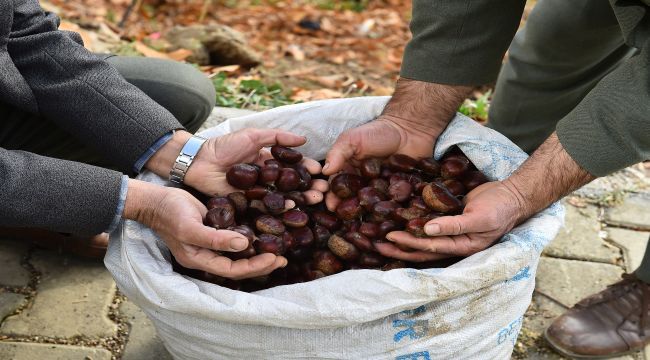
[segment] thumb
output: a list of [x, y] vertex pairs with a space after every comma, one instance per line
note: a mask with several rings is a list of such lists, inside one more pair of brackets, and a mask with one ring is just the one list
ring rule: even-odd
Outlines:
[[430, 236], [455, 235], [490, 231], [491, 229], [487, 220], [487, 216], [475, 213], [465, 213], [465, 214], [454, 216], [446, 216], [437, 218], [430, 221], [424, 226], [425, 233]]
[[326, 163], [322, 170], [323, 175], [332, 175], [342, 170], [355, 153], [355, 146], [350, 141], [350, 136], [346, 133], [341, 134], [326, 156]]

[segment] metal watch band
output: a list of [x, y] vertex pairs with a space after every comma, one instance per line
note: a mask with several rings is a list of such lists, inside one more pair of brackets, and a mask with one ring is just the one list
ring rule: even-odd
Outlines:
[[185, 176], [196, 155], [199, 151], [206, 139], [199, 136], [193, 135], [185, 144], [180, 152], [180, 153], [172, 167], [169, 178], [170, 181], [175, 183], [182, 184]]

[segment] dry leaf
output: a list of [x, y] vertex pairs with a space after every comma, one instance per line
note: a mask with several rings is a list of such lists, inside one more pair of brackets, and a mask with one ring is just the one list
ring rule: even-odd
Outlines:
[[134, 44], [135, 49], [146, 57], [156, 58], [163, 59], [172, 59], [167, 54], [160, 52], [149, 47], [139, 41], [135, 41]]
[[89, 32], [81, 28], [76, 24], [65, 21], [61, 21], [58, 29], [64, 31], [70, 31], [78, 33], [81, 37], [84, 43], [84, 47], [88, 49], [92, 49], [94, 42]]
[[295, 91], [291, 98], [295, 101], [305, 101], [321, 100], [326, 99], [339, 98], [343, 97], [343, 93], [329, 89], [323, 89], [311, 90], [302, 89]]
[[583, 208], [587, 207], [587, 204], [585, 200], [580, 198], [571, 196], [572, 197], [567, 197], [567, 203], [568, 203], [573, 206], [579, 208]]
[[192, 56], [192, 51], [185, 49], [181, 48], [176, 50], [172, 52], [167, 53], [166, 55], [170, 58], [177, 61], [183, 61], [187, 59], [191, 54]]
[[302, 61], [305, 59], [305, 55], [302, 49], [298, 46], [294, 44], [292, 44], [287, 47], [286, 52], [287, 53], [289, 54], [298, 61]]
[[231, 73], [239, 71], [241, 67], [239, 66], [241, 65], [230, 65], [226, 66], [214, 67], [212, 70], [218, 73], [218, 72], [222, 72]]

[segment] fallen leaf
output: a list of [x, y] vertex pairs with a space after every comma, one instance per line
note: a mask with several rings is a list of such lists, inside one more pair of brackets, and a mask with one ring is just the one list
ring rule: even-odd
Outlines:
[[305, 55], [303, 50], [298, 46], [294, 44], [290, 44], [286, 49], [285, 52], [289, 54], [298, 61], [302, 61], [305, 59]]
[[94, 43], [89, 33], [81, 28], [76, 24], [65, 21], [61, 21], [58, 29], [64, 31], [70, 31], [78, 33], [81, 37], [84, 43], [84, 47], [88, 49], [92, 49]]
[[229, 73], [236, 72], [240, 70], [240, 65], [227, 65], [229, 66], [214, 67], [212, 70], [216, 72], [224, 72]]
[[135, 49], [146, 57], [157, 58], [162, 59], [166, 59], [170, 60], [172, 58], [166, 54], [153, 49], [147, 46], [141, 42], [139, 41], [135, 41], [134, 44]]
[[192, 51], [185, 49], [181, 48], [176, 50], [172, 52], [167, 53], [166, 55], [170, 58], [177, 61], [182, 61], [186, 60], [189, 56], [193, 54]]
[[567, 203], [568, 203], [573, 206], [579, 208], [585, 208], [587, 205], [586, 201], [583, 199], [576, 197], [570, 196], [572, 197], [567, 197]]
[[291, 97], [292, 100], [297, 101], [308, 101], [328, 99], [337, 98], [341, 98], [344, 94], [338, 91], [333, 90], [329, 89], [323, 89], [311, 90], [301, 89], [296, 91], [295, 91]]

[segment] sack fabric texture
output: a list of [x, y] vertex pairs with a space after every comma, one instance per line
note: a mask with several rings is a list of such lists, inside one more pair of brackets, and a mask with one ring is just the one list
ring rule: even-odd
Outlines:
[[[177, 359], [384, 359], [411, 360], [448, 359], [509, 359], [534, 289], [536, 271], [541, 251], [556, 235], [564, 220], [564, 208], [556, 203], [506, 234], [497, 244], [446, 268], [347, 271], [310, 282], [277, 287], [252, 293], [235, 291], [178, 274], [172, 270], [169, 251], [162, 240], [150, 229], [134, 221], [124, 220], [112, 236], [105, 262], [121, 290], [148, 315], [171, 354]], [[388, 97], [365, 97], [361, 98], [326, 100], [287, 106], [229, 120], [201, 134], [214, 137], [245, 128], [282, 128], [308, 137], [308, 143], [298, 149], [307, 156], [321, 160], [341, 132], [372, 120], [380, 114]], [[457, 145], [491, 181], [507, 178], [528, 156], [502, 135], [458, 114], [439, 138], [434, 153], [438, 159], [453, 145]], [[167, 181], [151, 173], [142, 173], [140, 179], [170, 186]]]

